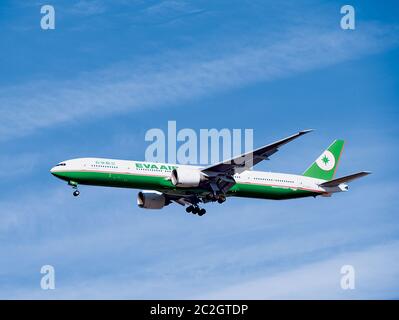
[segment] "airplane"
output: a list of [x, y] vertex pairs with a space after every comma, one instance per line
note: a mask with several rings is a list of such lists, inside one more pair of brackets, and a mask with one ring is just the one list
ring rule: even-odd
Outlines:
[[328, 197], [335, 193], [349, 191], [347, 183], [372, 173], [367, 171], [360, 172], [334, 179], [335, 174], [344, 145], [344, 140], [335, 140], [309, 167], [302, 175], [256, 171], [251, 168], [276, 153], [280, 147], [314, 130], [303, 130], [288, 137], [240, 155], [229, 160], [203, 167], [198, 166], [98, 158], [80, 158], [60, 162], [50, 170], [52, 175], [67, 182], [74, 189], [73, 196], [79, 196], [78, 184], [85, 185], [141, 189], [137, 196], [137, 204], [140, 208], [151, 209], [160, 209], [172, 203], [176, 203], [185, 207], [187, 212], [203, 216], [207, 211], [200, 207], [201, 203], [215, 202], [222, 203], [229, 197], [237, 197], [280, 200], [319, 196]]

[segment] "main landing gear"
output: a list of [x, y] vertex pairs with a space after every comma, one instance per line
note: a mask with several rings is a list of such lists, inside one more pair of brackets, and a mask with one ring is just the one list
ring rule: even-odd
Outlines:
[[200, 206], [194, 205], [196, 206], [191, 205], [186, 208], [186, 212], [190, 213], [197, 214], [200, 216], [203, 216], [206, 212], [207, 211], [203, 208], [198, 207]]
[[226, 200], [226, 196], [223, 194], [211, 194], [207, 195], [207, 201], [218, 202], [220, 204], [224, 203]]
[[226, 201], [226, 197], [223, 195], [219, 195], [217, 199], [217, 202], [220, 204], [224, 203]]

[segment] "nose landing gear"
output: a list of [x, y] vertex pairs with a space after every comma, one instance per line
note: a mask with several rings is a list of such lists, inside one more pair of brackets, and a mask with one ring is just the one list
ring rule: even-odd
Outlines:
[[74, 189], [73, 196], [76, 197], [80, 195], [80, 193], [78, 189], [78, 185], [77, 183], [73, 181], [69, 181], [68, 184]]

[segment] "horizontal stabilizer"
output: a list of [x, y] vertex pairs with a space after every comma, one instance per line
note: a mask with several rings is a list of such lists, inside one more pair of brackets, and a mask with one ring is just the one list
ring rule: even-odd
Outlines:
[[325, 182], [319, 185], [321, 187], [335, 187], [343, 183], [350, 182], [354, 180], [370, 174], [371, 174], [371, 172], [365, 171], [363, 172], [361, 172], [346, 176], [332, 180]]

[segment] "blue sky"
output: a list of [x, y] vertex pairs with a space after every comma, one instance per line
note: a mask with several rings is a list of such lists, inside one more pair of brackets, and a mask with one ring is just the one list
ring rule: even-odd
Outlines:
[[[350, 1], [356, 11], [356, 31], [345, 31], [340, 28], [340, 1], [160, 1], [3, 1], [0, 22], [0, 146], [0, 185], [0, 298], [303, 298], [397, 298], [399, 286], [399, 242], [397, 186], [399, 73], [399, 7], [395, 1]], [[136, 190], [81, 187], [81, 196], [75, 200], [67, 186], [50, 175], [48, 170], [60, 160], [89, 156], [141, 160], [148, 143], [144, 141], [145, 132], [151, 128], [166, 129], [168, 120], [176, 120], [178, 128], [254, 128], [254, 146], [270, 142], [302, 129], [313, 127], [316, 131], [282, 148], [269, 162], [260, 164], [258, 169], [300, 174], [334, 138], [342, 138], [347, 142], [337, 175], [344, 175], [360, 170], [371, 170], [374, 174], [352, 184], [350, 192], [326, 198], [278, 202], [230, 198], [223, 206], [209, 204], [207, 215], [201, 218], [186, 214], [181, 207], [171, 206], [157, 212], [138, 209], [135, 203]], [[46, 264], [54, 265], [56, 272], [56, 291], [40, 290], [40, 267]], [[56, 11], [56, 30], [40, 30], [41, 4], [53, 4]], [[356, 290], [340, 289], [340, 267], [346, 264], [354, 265], [356, 272]]]

